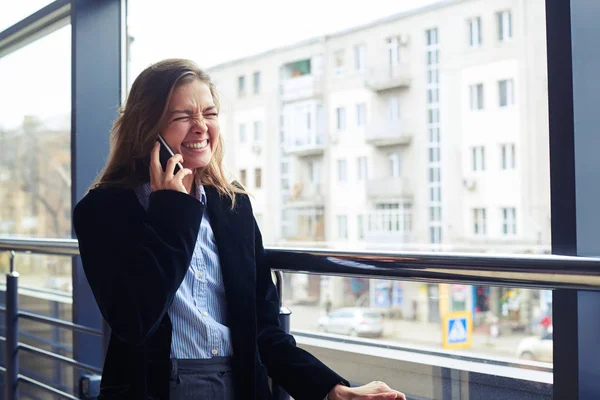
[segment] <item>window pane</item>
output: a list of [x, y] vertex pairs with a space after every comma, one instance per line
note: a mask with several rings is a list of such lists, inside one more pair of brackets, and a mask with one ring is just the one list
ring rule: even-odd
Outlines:
[[28, 0], [26, 1], [8, 1], [2, 2], [0, 17], [0, 32], [6, 29], [51, 3], [54, 0]]
[[[2, 202], [0, 224], [0, 234], [42, 237], [71, 237], [71, 169], [70, 161], [71, 99], [71, 27], [67, 26], [19, 50], [0, 59], [0, 85], [2, 93], [0, 97], [0, 169], [0, 198]], [[41, 59], [45, 60], [42, 69], [38, 63]], [[31, 91], [35, 87], [35, 96]]]
[[[233, 16], [229, 6], [211, 3], [211, 18], [203, 21], [203, 30], [222, 33], [224, 20], [244, 35], [219, 35], [219, 41], [203, 40], [192, 46], [181, 42], [180, 37], [197, 37], [197, 16], [203, 12], [202, 5], [190, 0], [175, 0], [176, 8], [137, 0], [129, 0], [128, 23], [133, 40], [130, 65], [134, 76], [150, 63], [176, 54], [194, 60], [211, 75], [221, 96], [220, 126], [225, 141], [224, 156], [229, 170], [270, 168], [262, 177], [263, 195], [253, 200], [264, 215], [261, 227], [265, 244], [281, 246], [402, 251], [440, 251], [544, 254], [550, 251], [550, 203], [546, 61], [545, 1], [539, 0], [520, 2], [475, 1], [437, 2], [435, 7], [419, 9], [414, 2], [382, 2], [376, 7], [360, 7], [355, 11], [345, 3], [305, 1], [291, 13], [287, 2], [273, 3], [267, 15], [261, 7], [244, 6]], [[245, 123], [249, 142], [252, 138], [252, 122], [262, 120], [263, 152], [252, 153], [249, 146], [239, 146], [238, 124]], [[523, 218], [515, 236], [504, 241], [501, 208], [516, 208], [516, 218]], [[515, 170], [502, 171], [502, 146], [506, 144], [517, 147], [523, 163]], [[473, 19], [473, 39], [481, 37], [481, 49], [466, 51], [466, 21]], [[347, 216], [348, 239], [339, 244], [337, 215]], [[506, 102], [515, 106], [500, 110], [499, 82], [507, 80]], [[473, 239], [475, 209], [485, 209], [477, 228], [486, 235]], [[401, 174], [394, 173], [388, 154], [402, 154]], [[252, 95], [254, 72], [261, 71], [261, 93]], [[364, 73], [356, 74], [362, 45], [366, 45]], [[320, 161], [320, 184], [313, 183], [311, 164]], [[239, 76], [245, 76], [246, 98], [237, 98]], [[513, 42], [498, 44], [503, 23]], [[368, 156], [369, 174], [363, 181], [362, 164], [356, 159]], [[382, 213], [381, 204], [399, 203], [398, 211]], [[507, 146], [504, 164], [509, 168], [516, 158]], [[364, 235], [358, 235], [358, 215], [364, 215]], [[159, 31], [152, 22], [158, 15], [166, 25]], [[369, 117], [360, 126], [363, 102]], [[336, 66], [343, 66], [344, 73], [336, 76]], [[282, 132], [286, 134], [282, 146], [277, 145]], [[414, 11], [396, 19], [397, 12]], [[505, 22], [499, 11], [509, 11]], [[285, 163], [287, 170], [281, 173], [279, 163]], [[301, 143], [293, 149], [287, 143]], [[368, 29], [357, 28], [371, 22]]]
[[255, 183], [255, 188], [258, 189], [262, 188], [262, 169], [260, 168], [256, 168], [254, 173]]
[[[0, 236], [56, 238], [71, 238], [71, 26], [66, 26], [12, 53], [0, 58]], [[15, 267], [19, 274], [19, 308], [39, 314], [70, 321], [72, 313], [72, 258], [66, 257], [27, 254], [16, 252]], [[47, 350], [55, 350], [61, 345], [60, 354], [72, 358], [72, 335], [70, 331], [56, 329], [21, 319], [19, 323], [20, 342]], [[61, 363], [61, 374], [57, 375], [58, 364], [20, 351], [19, 360], [21, 371], [35, 371], [37, 379], [67, 388], [74, 388], [74, 370]], [[0, 25], [13, 22], [6, 19], [12, 16], [20, 19], [12, 12], [31, 11], [42, 1], [12, 2], [10, 6], [0, 6]], [[48, 394], [24, 385], [19, 390], [22, 398], [43, 398]], [[0, 262], [3, 272], [8, 272], [9, 254], [5, 252], [0, 255]], [[56, 347], [44, 343], [55, 343]]]
[[[318, 349], [323, 346], [333, 364], [343, 354], [344, 360], [354, 366], [347, 379], [362, 385], [382, 377], [380, 370], [371, 366], [362, 354], [372, 354], [384, 345], [386, 354], [380, 357], [391, 357], [386, 383], [400, 388], [412, 398], [442, 398], [431, 394], [432, 390], [441, 391], [450, 384], [438, 374], [424, 375], [420, 368], [412, 376], [405, 357], [392, 360], [396, 351], [417, 347], [428, 352], [428, 356], [438, 355], [442, 366], [448, 368], [465, 354], [474, 357], [474, 371], [492, 368], [497, 359], [512, 361], [512, 366], [499, 369], [498, 374], [511, 374], [504, 381], [527, 375], [527, 380], [515, 379], [509, 390], [495, 384], [483, 387], [478, 398], [503, 399], [538, 397], [551, 398], [552, 362], [552, 298], [551, 291], [463, 284], [441, 284], [284, 273], [284, 285], [295, 289], [284, 291], [283, 304], [294, 304], [290, 324], [300, 346], [310, 343]], [[472, 346], [462, 349], [442, 350], [444, 328], [448, 329], [450, 322], [442, 319], [449, 312], [469, 313], [466, 325], [456, 327], [446, 340], [454, 339], [459, 343], [466, 335], [471, 338]], [[357, 315], [356, 324], [351, 320], [343, 321], [338, 317]], [[316, 344], [314, 335], [322, 335], [323, 345]], [[479, 358], [483, 354], [493, 355], [494, 361]], [[356, 351], [349, 353], [346, 345]], [[355, 340], [354, 335], [367, 340]]]
[[260, 92], [260, 84], [261, 86], [260, 77], [260, 72], [255, 72], [253, 75], [253, 82], [254, 94], [259, 94]]

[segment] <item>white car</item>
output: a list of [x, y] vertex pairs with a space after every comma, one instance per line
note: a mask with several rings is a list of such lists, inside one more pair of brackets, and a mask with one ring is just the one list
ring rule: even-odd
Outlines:
[[550, 327], [547, 332], [539, 336], [526, 338], [522, 339], [518, 347], [517, 356], [522, 359], [553, 363], [553, 337], [552, 328]]
[[323, 332], [341, 334], [353, 336], [365, 336], [380, 337], [383, 332], [383, 316], [381, 312], [377, 310], [365, 308], [342, 308], [332, 311], [329, 315], [319, 318], [318, 323], [318, 329]]

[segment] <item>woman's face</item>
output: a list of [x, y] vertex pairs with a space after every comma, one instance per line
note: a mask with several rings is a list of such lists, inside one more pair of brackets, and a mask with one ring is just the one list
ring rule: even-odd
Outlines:
[[201, 81], [196, 80], [180, 85], [174, 91], [167, 109], [167, 123], [162, 133], [164, 139], [175, 154], [180, 153], [183, 157], [183, 167], [191, 169], [206, 167], [209, 163], [219, 139], [219, 126], [217, 109], [208, 85]]

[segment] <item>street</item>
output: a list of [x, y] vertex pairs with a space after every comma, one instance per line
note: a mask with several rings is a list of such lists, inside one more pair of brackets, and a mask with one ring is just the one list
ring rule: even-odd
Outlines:
[[[384, 323], [384, 330], [383, 339], [405, 345], [414, 345], [430, 347], [436, 349], [442, 349], [441, 324], [401, 320], [392, 320], [385, 318]], [[460, 351], [484, 355], [516, 358], [516, 351], [520, 341], [529, 335], [519, 334], [511, 334], [492, 338], [487, 334], [473, 333], [472, 348]], [[317, 324], [320, 317], [325, 315], [324, 308], [315, 306], [295, 305], [290, 307], [292, 312], [291, 319], [291, 330], [298, 330], [317, 331]]]

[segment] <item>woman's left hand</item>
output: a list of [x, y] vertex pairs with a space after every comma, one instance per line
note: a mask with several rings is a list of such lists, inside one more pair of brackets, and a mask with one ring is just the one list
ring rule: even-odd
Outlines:
[[337, 385], [328, 393], [328, 400], [392, 400], [396, 399], [407, 400], [404, 394], [398, 391], [391, 389], [385, 382], [375, 381], [365, 385], [352, 388], [341, 385]]

